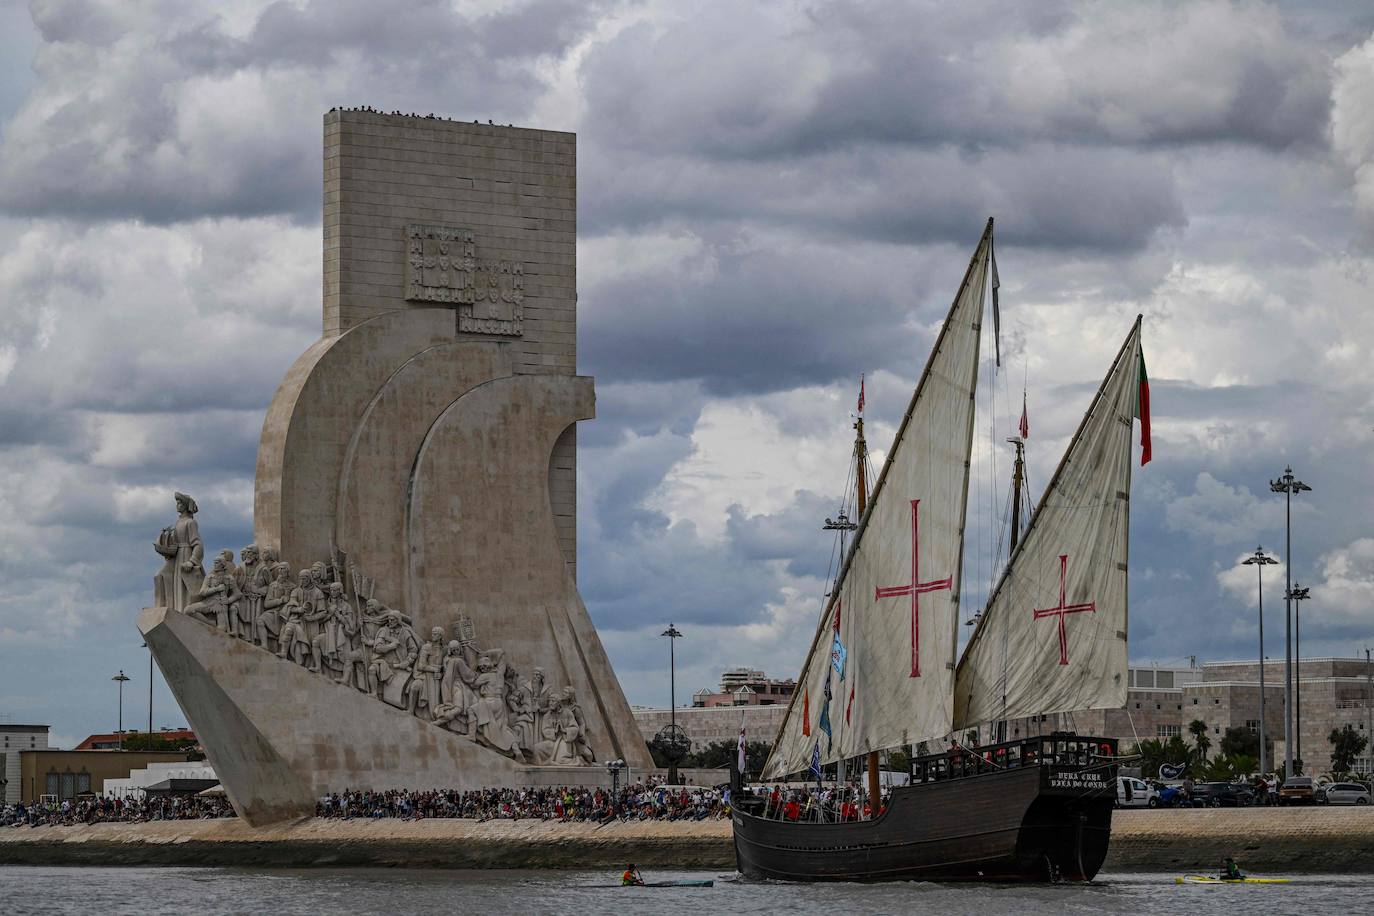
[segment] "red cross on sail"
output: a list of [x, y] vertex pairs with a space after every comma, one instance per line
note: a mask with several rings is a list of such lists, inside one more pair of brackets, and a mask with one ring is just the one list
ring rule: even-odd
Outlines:
[[1066, 614], [1097, 611], [1094, 602], [1070, 605], [1066, 605], [1066, 575], [1067, 555], [1060, 555], [1059, 559], [1061, 564], [1059, 602], [1057, 607], [1044, 609], [1035, 609], [1032, 613], [1036, 620], [1051, 616], [1058, 616], [1058, 636], [1060, 652], [1059, 665], [1068, 665], [1066, 628], [1064, 618]]
[[919, 500], [911, 500], [912, 528], [911, 553], [911, 577], [908, 585], [875, 588], [875, 600], [888, 597], [911, 596], [911, 671], [909, 677], [920, 677], [919, 650], [919, 594], [941, 590], [947, 590], [952, 588], [952, 578], [921, 582], [919, 576]]

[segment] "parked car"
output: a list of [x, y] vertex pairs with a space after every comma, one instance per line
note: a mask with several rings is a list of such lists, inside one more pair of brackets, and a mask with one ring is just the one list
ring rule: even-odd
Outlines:
[[1163, 807], [1178, 807], [1184, 804], [1184, 797], [1180, 786], [1174, 785], [1164, 785], [1158, 788], [1160, 805]]
[[1196, 783], [1193, 790], [1193, 807], [1246, 807], [1254, 804], [1255, 793], [1247, 784], [1221, 782]]
[[1138, 778], [1120, 775], [1117, 779], [1117, 807], [1121, 808], [1130, 807], [1143, 807], [1156, 808], [1160, 806], [1160, 794], [1157, 789]]
[[1280, 789], [1279, 796], [1279, 805], [1308, 804], [1315, 804], [1316, 798], [1314, 781], [1311, 777], [1295, 776], [1285, 780]]
[[1370, 804], [1371, 796], [1370, 790], [1367, 786], [1357, 783], [1332, 783], [1316, 791], [1316, 800], [1320, 803], [1366, 805]]

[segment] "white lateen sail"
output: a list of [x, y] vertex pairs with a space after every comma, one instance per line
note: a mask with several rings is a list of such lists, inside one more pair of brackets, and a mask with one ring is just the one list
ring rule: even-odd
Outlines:
[[959, 663], [955, 689], [955, 728], [960, 730], [996, 720], [1085, 709], [1124, 707], [1127, 696], [1127, 600], [1128, 518], [1133, 426], [1141, 375], [1140, 322], [1138, 318], [1071, 443], [999, 582]]
[[992, 227], [989, 220], [899, 429], [815, 637], [764, 774], [771, 779], [807, 770], [815, 759], [828, 762], [948, 733], [951, 723], [958, 600], [982, 308], [986, 290]]

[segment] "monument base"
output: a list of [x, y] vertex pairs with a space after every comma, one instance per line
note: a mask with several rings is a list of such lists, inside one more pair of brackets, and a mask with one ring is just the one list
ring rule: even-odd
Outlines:
[[608, 786], [610, 777], [603, 767], [527, 766], [349, 686], [339, 684], [308, 669], [171, 609], [145, 608], [137, 623], [176, 699], [190, 719], [236, 813], [253, 827], [313, 815], [318, 797], [350, 789], [475, 789], [497, 786]]

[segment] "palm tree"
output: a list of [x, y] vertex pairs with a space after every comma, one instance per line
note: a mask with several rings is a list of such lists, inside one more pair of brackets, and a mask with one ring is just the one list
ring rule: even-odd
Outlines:
[[1193, 720], [1188, 727], [1189, 733], [1193, 736], [1198, 757], [1201, 761], [1205, 762], [1211, 745], [1207, 724], [1201, 720]]

